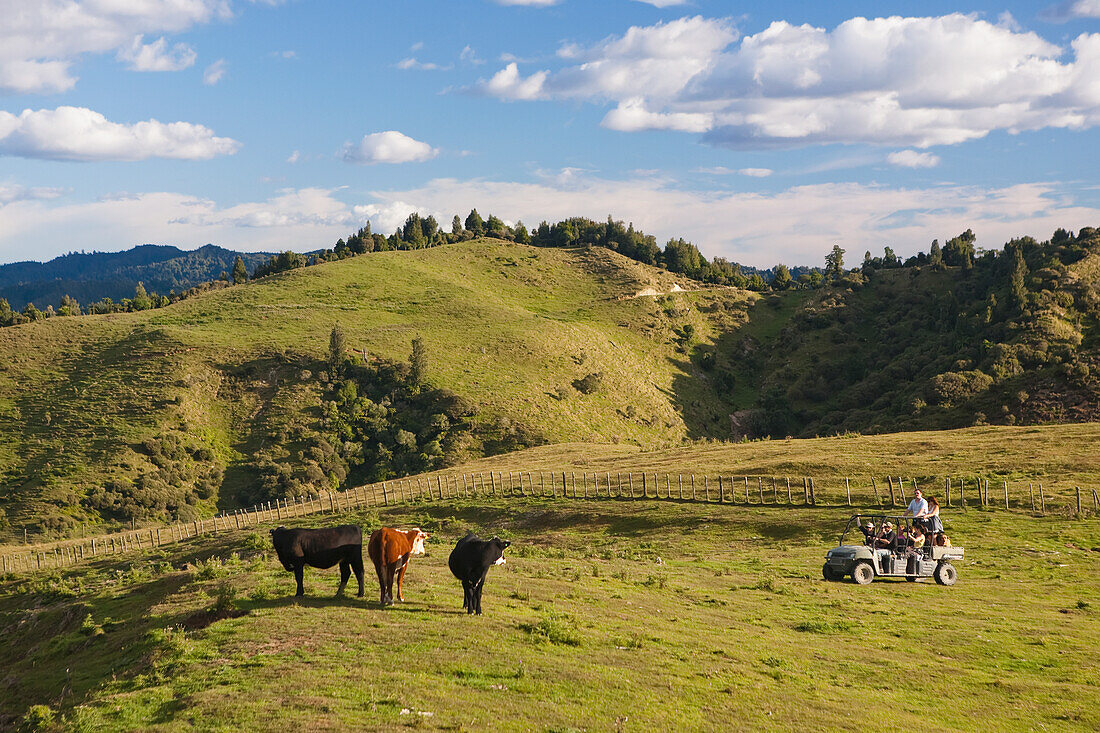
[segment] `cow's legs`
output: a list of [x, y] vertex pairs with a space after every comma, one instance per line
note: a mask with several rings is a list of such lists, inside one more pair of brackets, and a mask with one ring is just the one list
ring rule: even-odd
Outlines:
[[354, 571], [358, 584], [358, 590], [357, 597], [363, 598], [364, 594], [364, 571], [361, 546], [359, 552], [353, 554], [350, 560], [350, 568]]
[[403, 592], [403, 581], [408, 563], [407, 558], [401, 565], [397, 573], [397, 600], [404, 603]]
[[393, 588], [395, 569], [393, 566], [387, 565], [385, 569], [385, 579], [384, 596], [383, 605], [393, 605]]
[[485, 571], [476, 583], [476, 615], [482, 615], [481, 599], [485, 580], [487, 575], [488, 569]]
[[336, 594], [338, 596], [342, 595], [345, 591], [346, 585], [350, 577], [351, 571], [350, 565], [347, 560], [341, 560], [339, 566], [341, 579]]
[[380, 605], [385, 605], [386, 599], [385, 569], [381, 563], [376, 563], [375, 567], [380, 591]]
[[463, 603], [463, 609], [470, 613], [471, 612], [471, 598], [472, 594], [471, 587], [472, 585], [470, 581], [463, 579], [462, 584], [464, 594]]
[[304, 596], [303, 573], [304, 567], [304, 563], [295, 565], [294, 570], [296, 585], [296, 596]]

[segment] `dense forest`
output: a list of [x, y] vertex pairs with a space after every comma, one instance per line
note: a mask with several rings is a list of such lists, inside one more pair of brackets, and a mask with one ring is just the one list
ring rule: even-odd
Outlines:
[[1100, 254], [1100, 233], [1086, 227], [1075, 235], [1060, 228], [1049, 241], [1039, 242], [1029, 237], [1014, 239], [999, 250], [976, 251], [970, 230], [903, 263], [889, 255], [879, 259], [866, 253], [861, 268], [841, 271], [826, 288], [800, 304], [775, 338], [760, 342], [747, 332], [723, 339], [714, 377], [727, 385], [745, 379], [753, 385], [758, 399], [744, 421], [744, 434], [755, 436], [814, 435], [848, 431], [873, 432], [999, 424], [1100, 420], [1100, 285], [1095, 261]]
[[[270, 253], [239, 253], [209, 244], [189, 252], [171, 246], [142, 245], [123, 252], [111, 253], [71, 253], [46, 262], [18, 262], [0, 266], [0, 326], [57, 315], [78, 315], [84, 312], [110, 312], [129, 309], [120, 305], [124, 299], [141, 298], [137, 294], [138, 286], [157, 302], [152, 307], [177, 300], [189, 291], [205, 291], [228, 279], [238, 259], [248, 272], [268, 261]], [[25, 320], [11, 314], [23, 314]]]

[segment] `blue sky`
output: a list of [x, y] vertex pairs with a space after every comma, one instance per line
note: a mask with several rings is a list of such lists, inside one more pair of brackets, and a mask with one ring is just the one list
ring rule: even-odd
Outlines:
[[707, 0], [409, 0], [389, 3], [313, 0], [0, 0], [0, 232], [0, 262], [50, 258], [71, 250], [117, 250], [148, 242], [194, 248], [209, 242], [241, 250], [307, 250], [329, 245], [369, 220], [375, 230], [389, 233], [414, 209], [447, 221], [471, 208], [530, 225], [571, 215], [624, 219], [663, 239], [684, 235], [708, 254], [755, 265], [818, 264], [836, 242], [855, 260], [886, 245], [907, 255], [970, 227], [987, 249], [1023, 233], [1046, 239], [1055, 228], [1100, 225], [1097, 171], [1100, 115], [1100, 0], [1057, 3], [711, 2]]

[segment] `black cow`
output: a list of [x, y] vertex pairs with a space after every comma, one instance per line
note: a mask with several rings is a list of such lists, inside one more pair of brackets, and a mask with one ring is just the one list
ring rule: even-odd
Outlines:
[[453, 575], [462, 582], [464, 593], [463, 607], [470, 614], [482, 614], [481, 601], [483, 586], [489, 568], [495, 565], [502, 565], [506, 562], [503, 553], [510, 543], [495, 537], [487, 541], [481, 539], [471, 532], [459, 540], [449, 557], [448, 564]]
[[282, 526], [271, 530], [272, 540], [280, 561], [285, 569], [294, 573], [297, 584], [296, 596], [304, 596], [303, 571], [305, 565], [326, 569], [340, 563], [341, 581], [336, 594], [342, 594], [353, 569], [358, 581], [358, 597], [364, 596], [364, 570], [362, 550], [362, 530], [353, 524], [335, 527], [316, 529], [288, 529]]

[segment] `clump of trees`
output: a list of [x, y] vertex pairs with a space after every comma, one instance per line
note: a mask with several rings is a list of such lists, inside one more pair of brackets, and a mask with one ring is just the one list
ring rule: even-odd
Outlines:
[[252, 462], [258, 478], [251, 501], [305, 496], [353, 482], [379, 481], [437, 469], [457, 462], [470, 455], [488, 455], [544, 443], [542, 436], [507, 419], [481, 420], [477, 404], [449, 390], [432, 387], [430, 379], [430, 358], [421, 338], [413, 339], [408, 361], [396, 361], [348, 351], [346, 336], [338, 325], [330, 333], [330, 347], [325, 361], [304, 372], [321, 390], [320, 420], [312, 426], [300, 425], [280, 436]]

